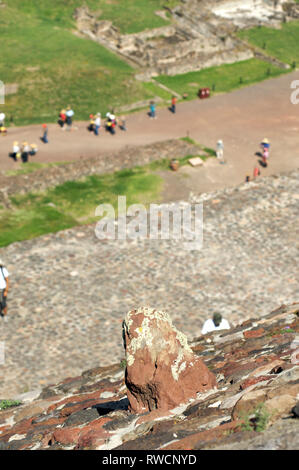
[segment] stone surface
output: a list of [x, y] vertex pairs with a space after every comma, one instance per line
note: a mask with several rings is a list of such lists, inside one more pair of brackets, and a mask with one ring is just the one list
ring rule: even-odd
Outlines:
[[170, 410], [194, 397], [200, 392], [204, 392], [216, 386], [215, 376], [207, 368], [199, 357], [195, 356], [188, 344], [186, 336], [180, 332], [173, 326], [170, 318], [166, 312], [144, 307], [129, 312], [124, 321], [124, 341], [127, 361], [126, 376], [127, 395], [130, 403], [129, 408], [135, 413], [142, 413], [155, 410]]
[[[204, 204], [204, 238], [202, 250], [189, 251], [183, 248], [181, 240], [140, 240], [130, 241], [98, 240], [95, 235], [95, 224], [51, 234], [0, 249], [0, 256], [6, 263], [11, 276], [11, 288], [8, 298], [9, 315], [6, 322], [0, 320], [0, 339], [6, 343], [5, 364], [0, 368], [1, 398], [9, 398], [29, 390], [49, 386], [42, 392], [48, 396], [72, 391], [80, 384], [84, 388], [86, 376], [53, 388], [48, 385], [55, 384], [67, 376], [77, 377], [86, 369], [105, 367], [111, 363], [111, 356], [118, 364], [114, 367], [121, 373], [121, 361], [124, 357], [120, 328], [124, 313], [137, 305], [155, 305], [159, 310], [167, 307], [175, 326], [187, 336], [190, 341], [199, 336], [204, 321], [218, 310], [234, 327], [251, 317], [255, 320], [253, 328], [265, 328], [264, 334], [258, 338], [244, 338], [243, 332], [250, 330], [250, 325], [214, 337], [213, 346], [219, 357], [219, 369], [236, 379], [243, 366], [250, 373], [248, 358], [252, 361], [267, 340], [267, 354], [258, 358], [262, 367], [271, 353], [270, 361], [277, 360], [288, 345], [289, 354], [295, 362], [298, 348], [292, 334], [287, 334], [297, 316], [295, 309], [286, 316], [285, 307], [280, 310], [281, 324], [269, 335], [267, 330], [273, 321], [264, 315], [285, 303], [296, 302], [298, 295], [298, 269], [294, 260], [298, 259], [298, 243], [296, 229], [299, 218], [298, 192], [299, 170], [263, 179], [251, 184], [200, 195], [191, 195], [190, 202]], [[86, 293], [83, 303], [73, 301], [83, 288]], [[190, 343], [192, 347], [206, 347], [206, 343]], [[227, 357], [233, 349], [236, 354], [227, 361]], [[23, 354], [19, 354], [15, 344], [20, 346]], [[254, 326], [261, 317], [264, 323]], [[217, 355], [211, 350], [213, 361]], [[242, 356], [245, 364], [238, 363]]]
[[[197, 394], [194, 398], [172, 410], [157, 409], [138, 415], [130, 411], [124, 382], [126, 370], [117, 364], [87, 370], [81, 376], [69, 377], [54, 385], [45, 387], [38, 398], [35, 393], [26, 393], [22, 404], [0, 412], [0, 450], [57, 449], [138, 450], [255, 449], [298, 449], [299, 422], [298, 417], [298, 364], [292, 363], [293, 353], [296, 347], [299, 330], [299, 304], [284, 305], [262, 318], [243, 322], [238, 326], [222, 334], [231, 341], [219, 342], [219, 332], [197, 337], [192, 342], [193, 349], [202, 356], [210, 372], [217, 376], [217, 387]], [[263, 419], [261, 432], [257, 431], [258, 416], [255, 409], [262, 404]], [[243, 334], [251, 329], [264, 328], [263, 335], [258, 337]], [[241, 343], [232, 341], [238, 332], [243, 336]], [[135, 330], [136, 338], [142, 322], [137, 322]], [[292, 333], [285, 327], [291, 321]], [[226, 376], [229, 368], [233, 375]], [[170, 340], [168, 348], [172, 349]]]

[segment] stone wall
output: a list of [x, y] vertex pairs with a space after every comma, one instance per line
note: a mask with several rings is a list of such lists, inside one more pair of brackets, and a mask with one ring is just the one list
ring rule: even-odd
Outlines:
[[[97, 20], [85, 6], [74, 11], [78, 29], [84, 35], [101, 44], [120, 55], [137, 69], [136, 79], [147, 79], [161, 74], [176, 75], [209, 67], [248, 59], [254, 57], [254, 49], [244, 42], [239, 40], [234, 33], [238, 30], [259, 25], [279, 27], [281, 23], [287, 19], [286, 7], [292, 16], [296, 16], [297, 8], [293, 3], [282, 0], [248, 0], [244, 1], [234, 0], [184, 0], [172, 10], [168, 9], [173, 21], [167, 26], [134, 34], [122, 35], [110, 21]], [[259, 56], [263, 60], [265, 56]]]

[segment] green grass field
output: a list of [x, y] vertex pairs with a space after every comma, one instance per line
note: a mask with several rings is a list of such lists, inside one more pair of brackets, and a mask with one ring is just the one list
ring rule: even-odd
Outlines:
[[98, 205], [108, 203], [117, 208], [118, 195], [127, 195], [127, 205], [138, 203], [147, 205], [158, 198], [162, 185], [162, 178], [151, 171], [147, 167], [120, 171], [112, 174], [90, 176], [80, 181], [67, 182], [42, 193], [31, 193], [24, 195], [17, 195], [11, 198], [13, 208], [9, 210], [0, 209], [0, 246], [5, 246], [13, 242], [33, 238], [38, 236], [97, 221], [95, 210]]
[[[1, 9], [0, 24], [1, 47], [0, 78], [5, 84], [16, 84], [18, 88], [17, 94], [6, 95], [5, 110], [9, 122], [12, 117], [14, 125], [23, 125], [45, 121], [55, 122], [59, 111], [69, 104], [74, 108], [76, 120], [87, 120], [90, 113], [100, 111], [104, 113], [113, 108], [153, 97], [153, 93], [134, 78], [135, 71], [116, 55], [90, 40], [80, 38], [74, 34], [75, 26], [72, 16], [75, 8], [83, 3], [79, 0], [54, 0], [50, 2], [43, 0], [6, 0], [6, 7]], [[125, 7], [123, 1], [112, 1], [88, 0], [84, 2], [93, 9], [101, 10], [114, 20], [114, 16], [124, 20], [129, 30], [139, 30], [155, 24], [155, 17], [160, 22], [166, 22], [154, 14], [155, 10], [161, 7], [163, 2], [159, 0], [128, 0]]]
[[293, 22], [286, 23], [282, 25], [281, 29], [276, 29], [265, 27], [259, 27], [239, 32], [240, 38], [244, 39], [256, 46], [264, 50], [264, 52], [282, 61], [291, 65], [295, 62], [299, 63], [299, 50], [298, 46], [299, 42], [299, 21], [291, 21]]
[[189, 94], [187, 99], [195, 99], [199, 88], [208, 87], [215, 93], [225, 93], [269, 78], [278, 76], [286, 71], [257, 59], [251, 59], [231, 64], [226, 64], [221, 66], [208, 68], [197, 72], [190, 72], [185, 74], [173, 76], [159, 76], [156, 80], [171, 89], [182, 95], [185, 93]]
[[[41, 193], [29, 193], [25, 195], [18, 194], [11, 198], [12, 208], [8, 210], [0, 206], [0, 246], [6, 246], [16, 241], [20, 241], [73, 227], [98, 221], [95, 215], [95, 210], [98, 205], [106, 203], [111, 204], [117, 213], [118, 195], [125, 195], [127, 199], [127, 206], [138, 203], [147, 206], [151, 203], [159, 201], [161, 192], [163, 188], [163, 171], [170, 171], [170, 158], [165, 158], [146, 165], [109, 174], [89, 176], [79, 181], [71, 181], [57, 186]], [[16, 172], [27, 174], [53, 164], [40, 164], [32, 162], [24, 164]], [[215, 156], [215, 152], [211, 149], [203, 147], [187, 137], [182, 139], [198, 146], [198, 155], [204, 160], [210, 156]], [[180, 166], [187, 165], [191, 156], [186, 156], [178, 159]]]

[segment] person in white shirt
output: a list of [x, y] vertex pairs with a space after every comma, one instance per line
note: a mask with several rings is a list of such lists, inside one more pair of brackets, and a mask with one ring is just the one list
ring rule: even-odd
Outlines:
[[72, 107], [68, 106], [66, 112], [66, 118], [67, 130], [71, 130], [72, 128], [73, 119], [74, 111], [70, 108]]
[[217, 145], [216, 153], [217, 157], [220, 161], [220, 163], [223, 163], [224, 161], [224, 145], [222, 140], [218, 140]]
[[227, 320], [222, 318], [222, 316], [220, 313], [216, 313], [213, 315], [213, 319], [208, 319], [204, 324], [201, 332], [203, 335], [214, 331], [222, 330], [226, 329], [230, 329], [230, 326]]
[[0, 312], [1, 316], [6, 316], [7, 314], [7, 296], [9, 285], [9, 274], [6, 268], [5, 269], [4, 264], [1, 259], [0, 262]]
[[4, 127], [5, 115], [3, 112], [0, 112], [0, 127]]
[[99, 131], [101, 124], [101, 113], [97, 113], [96, 117], [94, 121], [94, 133], [95, 135], [99, 135]]

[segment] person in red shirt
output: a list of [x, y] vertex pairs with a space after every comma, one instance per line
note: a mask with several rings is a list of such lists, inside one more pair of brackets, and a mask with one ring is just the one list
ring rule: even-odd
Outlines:
[[174, 96], [172, 96], [171, 103], [171, 111], [172, 113], [176, 113], [176, 108], [177, 98]]

